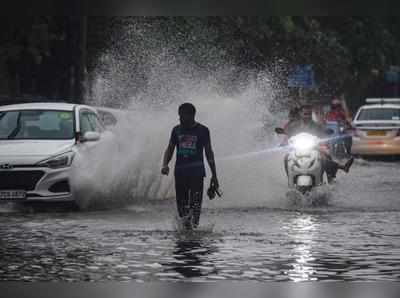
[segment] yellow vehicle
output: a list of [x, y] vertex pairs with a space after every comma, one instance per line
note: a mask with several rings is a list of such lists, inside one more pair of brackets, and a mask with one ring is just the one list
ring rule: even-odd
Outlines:
[[394, 98], [370, 98], [365, 101], [369, 104], [361, 106], [356, 114], [352, 123], [353, 129], [353, 144], [351, 152], [352, 154], [361, 156], [394, 155], [400, 155], [400, 99]]

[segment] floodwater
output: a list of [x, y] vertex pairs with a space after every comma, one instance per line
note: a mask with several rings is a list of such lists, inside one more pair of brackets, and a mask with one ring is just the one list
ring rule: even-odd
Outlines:
[[[85, 211], [52, 210], [38, 211], [7, 205], [0, 205], [0, 281], [200, 281], [241, 280], [274, 281], [345, 280], [400, 280], [400, 208], [399, 163], [357, 161], [348, 175], [340, 173], [335, 185], [324, 187], [295, 205], [288, 195], [282, 161], [284, 156], [267, 150], [279, 143], [272, 129], [286, 121], [287, 113], [284, 109], [279, 112], [273, 103], [289, 96], [285, 81], [281, 79], [285, 65], [259, 71], [245, 71], [231, 64], [229, 58], [212, 43], [182, 57], [181, 36], [165, 36], [162, 22], [149, 26], [133, 20], [123, 33], [113, 32], [112, 47], [100, 57], [93, 78], [90, 104], [101, 106], [110, 103], [124, 108], [124, 115], [114, 131], [116, 141], [95, 151], [75, 156], [72, 183], [80, 189], [79, 201], [86, 207]], [[159, 175], [162, 153], [167, 144], [170, 131], [178, 122], [177, 105], [187, 101], [193, 102], [197, 110], [196, 119], [209, 127], [224, 197], [210, 201], [204, 197], [204, 207], [199, 230], [190, 233], [180, 231], [174, 219], [176, 214], [172, 178]], [[210, 30], [199, 25], [189, 37], [194, 40], [209, 40]], [[214, 71], [200, 66], [199, 61], [205, 61]], [[103, 211], [98, 209], [98, 204], [109, 207]]]
[[349, 175], [339, 174], [336, 184], [295, 205], [282, 193], [279, 199], [281, 204], [260, 203], [262, 198], [243, 197], [241, 206], [228, 203], [238, 198], [231, 198], [229, 192], [218, 202], [205, 199], [205, 208], [202, 215], [200, 229], [193, 232], [180, 231], [174, 219], [175, 209], [174, 200], [149, 200], [117, 209], [84, 211], [34, 211], [17, 209], [8, 205], [2, 206], [0, 216], [0, 281], [13, 281], [187, 281], [249, 280], [262, 281], [310, 281], [314, 280], [331, 281], [337, 280], [352, 281], [400, 280], [400, 206], [398, 174], [399, 163], [357, 161]]

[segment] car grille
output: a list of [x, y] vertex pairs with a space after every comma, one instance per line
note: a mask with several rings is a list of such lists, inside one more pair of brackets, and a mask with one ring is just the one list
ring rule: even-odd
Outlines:
[[0, 190], [25, 190], [27, 191], [34, 190], [39, 180], [43, 177], [44, 173], [43, 171], [0, 171]]

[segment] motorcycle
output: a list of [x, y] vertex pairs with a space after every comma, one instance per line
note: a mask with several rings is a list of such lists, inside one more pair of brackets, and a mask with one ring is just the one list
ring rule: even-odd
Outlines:
[[326, 124], [326, 128], [331, 130], [333, 132], [328, 143], [329, 147], [329, 151], [331, 155], [335, 158], [340, 159], [346, 158], [350, 155], [352, 143], [352, 137], [347, 134], [347, 127], [345, 122], [339, 121], [340, 122], [334, 121], [327, 121]]
[[[304, 195], [309, 192], [314, 188], [323, 184], [323, 171], [322, 159], [320, 149], [320, 139], [317, 137], [308, 133], [300, 133], [288, 139], [289, 152], [285, 158], [285, 167], [287, 174], [289, 188], [295, 189]], [[275, 131], [279, 134], [285, 134], [285, 131], [281, 128], [276, 128]]]

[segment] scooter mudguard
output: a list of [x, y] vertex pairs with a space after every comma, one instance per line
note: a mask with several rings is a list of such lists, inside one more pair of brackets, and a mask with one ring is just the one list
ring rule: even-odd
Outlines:
[[312, 186], [313, 184], [312, 177], [307, 175], [301, 175], [297, 177], [297, 186], [303, 187], [304, 186]]

